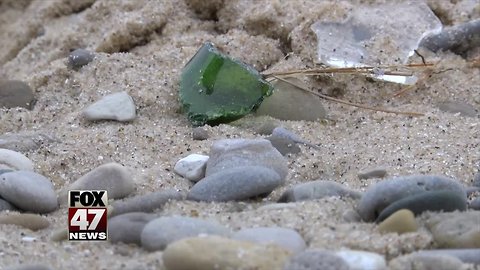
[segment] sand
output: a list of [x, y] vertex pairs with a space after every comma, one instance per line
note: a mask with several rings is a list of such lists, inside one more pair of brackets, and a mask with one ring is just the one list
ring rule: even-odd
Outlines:
[[[0, 134], [24, 132], [47, 134], [56, 138], [56, 142], [25, 153], [34, 163], [37, 172], [50, 178], [58, 190], [101, 164], [114, 161], [129, 167], [134, 174], [137, 187], [135, 195], [170, 188], [188, 190], [192, 184], [172, 172], [177, 160], [191, 153], [208, 154], [212, 141], [224, 138], [259, 138], [252, 128], [224, 124], [207, 128], [212, 137], [204, 141], [194, 141], [191, 137], [192, 127], [180, 110], [178, 96], [180, 71], [204, 41], [212, 41], [224, 52], [252, 65], [260, 71], [287, 70], [314, 66], [316, 55], [316, 39], [309, 26], [318, 19], [340, 19], [359, 3], [380, 3], [385, 1], [282, 1], [214, 0], [206, 2], [198, 0], [169, 1], [125, 0], [48, 0], [27, 1], [3, 0], [0, 6], [0, 79], [24, 80], [34, 89], [37, 102], [33, 110], [19, 109], [0, 109]], [[387, 168], [389, 177], [413, 174], [440, 174], [455, 178], [466, 185], [480, 168], [480, 123], [478, 117], [467, 117], [440, 111], [436, 105], [446, 100], [462, 101], [480, 109], [480, 70], [472, 67], [463, 58], [447, 52], [432, 56], [430, 60], [441, 60], [442, 64], [413, 90], [399, 97], [391, 96], [403, 86], [368, 80], [360, 76], [332, 75], [306, 80], [309, 86], [326, 93], [336, 93], [343, 99], [368, 105], [419, 112], [426, 116], [414, 117], [370, 111], [324, 101], [330, 120], [313, 122], [299, 121], [282, 121], [282, 125], [300, 135], [303, 139], [318, 145], [317, 149], [302, 146], [301, 154], [288, 157], [290, 171], [286, 184], [261, 201], [223, 203], [169, 202], [159, 214], [179, 214], [215, 220], [233, 229], [272, 225], [288, 227], [298, 230], [310, 247], [330, 249], [350, 248], [378, 252], [388, 259], [417, 250], [433, 248], [431, 236], [423, 230], [400, 236], [394, 234], [380, 235], [370, 223], [347, 223], [342, 217], [344, 212], [355, 207], [355, 202], [347, 199], [333, 198], [299, 203], [292, 207], [262, 210], [257, 208], [276, 201], [284, 190], [295, 184], [317, 179], [333, 180], [360, 191], [381, 179], [359, 180], [357, 173], [365, 167], [381, 165]], [[118, 244], [85, 242], [81, 243], [50, 241], [52, 233], [67, 226], [67, 208], [63, 208], [46, 216], [53, 224], [47, 229], [35, 232], [10, 225], [0, 226], [0, 268], [21, 263], [40, 263], [59, 269], [162, 269], [161, 252], [147, 252], [137, 247]], [[126, 90], [134, 98], [137, 109], [137, 119], [131, 123], [103, 122], [89, 123], [79, 116], [84, 108], [104, 95]], [[475, 1], [431, 1], [430, 3], [445, 24], [454, 24], [480, 17], [480, 7], [471, 8]], [[65, 63], [69, 52], [77, 47], [97, 51], [95, 60], [78, 71], [68, 69]]]

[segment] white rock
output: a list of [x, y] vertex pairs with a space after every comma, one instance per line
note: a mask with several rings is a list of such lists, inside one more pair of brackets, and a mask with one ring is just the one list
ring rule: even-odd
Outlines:
[[204, 178], [205, 174], [206, 166], [209, 156], [197, 154], [193, 154], [181, 159], [175, 164], [174, 168], [174, 172], [186, 178], [191, 181], [196, 182], [203, 178]]
[[30, 160], [25, 156], [22, 154], [18, 152], [6, 149], [0, 149], [0, 169], [22, 170], [27, 171], [32, 171], [34, 170], [34, 166], [31, 160]]
[[383, 270], [387, 268], [386, 262], [383, 256], [375, 253], [363, 251], [349, 250], [342, 250], [334, 253], [340, 257], [350, 266], [350, 270]]
[[88, 107], [83, 111], [83, 115], [86, 119], [91, 121], [100, 120], [106, 120], [129, 121], [135, 119], [136, 115], [136, 108], [132, 97], [125, 92], [121, 92], [108, 95], [99, 100]]

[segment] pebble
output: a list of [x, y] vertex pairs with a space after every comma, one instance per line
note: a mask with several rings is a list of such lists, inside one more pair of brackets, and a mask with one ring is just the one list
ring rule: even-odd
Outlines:
[[271, 142], [272, 146], [276, 148], [283, 156], [285, 156], [289, 154], [296, 154], [301, 152], [301, 148], [293, 141], [289, 139], [280, 137], [272, 136], [268, 136], [270, 137], [264, 138]]
[[114, 120], [122, 122], [127, 121], [131, 121], [135, 119], [136, 115], [136, 108], [132, 97], [130, 96], [124, 91], [112, 94], [105, 96], [98, 101], [94, 103], [89, 106], [83, 111], [83, 115], [86, 119], [90, 121], [103, 120]]
[[98, 167], [84, 175], [71, 184], [63, 191], [61, 193], [59, 201], [62, 204], [66, 203], [68, 198], [68, 193], [66, 190], [87, 190], [91, 189], [96, 190], [107, 190], [109, 199], [117, 199], [125, 197], [132, 193], [134, 191], [135, 185], [130, 172], [127, 168], [117, 163], [107, 163]]
[[301, 138], [296, 134], [289, 130], [283, 127], [276, 127], [272, 132], [272, 136], [275, 137], [288, 139], [296, 143], [304, 144], [312, 147], [316, 148], [317, 146]]
[[457, 101], [447, 101], [440, 103], [438, 106], [441, 111], [452, 113], [458, 113], [463, 116], [473, 117], [477, 117], [477, 112], [475, 108], [471, 105], [463, 102]]
[[123, 214], [131, 212], [153, 212], [156, 210], [161, 209], [168, 202], [172, 200], [182, 200], [186, 198], [186, 193], [172, 189], [165, 190], [154, 192], [143, 195], [139, 195], [132, 197], [127, 198], [121, 201], [114, 201], [111, 205], [113, 209], [111, 212], [111, 216]]
[[269, 140], [261, 139], [222, 139], [214, 142], [211, 148], [206, 170], [206, 177], [226, 169], [232, 168], [236, 168], [240, 166], [263, 166], [272, 169], [278, 173], [282, 181], [286, 178], [288, 171], [287, 160], [272, 145]]
[[186, 199], [197, 201], [218, 202], [222, 202], [238, 200], [245, 200], [253, 197], [267, 195], [273, 191], [277, 187], [283, 183], [282, 179], [274, 170], [259, 166], [241, 166], [234, 168], [230, 168], [208, 176], [195, 184], [191, 189]]
[[378, 178], [382, 178], [386, 176], [387, 175], [387, 171], [385, 167], [379, 166], [381, 167], [375, 167], [362, 169], [358, 174], [359, 179], [365, 179]]
[[197, 182], [205, 176], [206, 165], [209, 158], [209, 156], [197, 154], [193, 154], [181, 159], [175, 164], [174, 168], [174, 172], [187, 179], [194, 182]]
[[372, 221], [376, 219], [381, 212], [381, 211], [394, 202], [405, 197], [420, 193], [427, 191], [444, 190], [449, 190], [453, 192], [457, 192], [460, 196], [466, 196], [463, 185], [453, 179], [441, 176], [427, 175], [413, 175], [409, 176], [397, 177], [392, 179], [379, 182], [369, 187], [360, 200], [357, 209], [360, 215], [364, 221]]
[[53, 185], [50, 180], [43, 176], [33, 172], [27, 171], [15, 171], [13, 172], [5, 173], [0, 175], [0, 196], [12, 204], [20, 209], [36, 213], [48, 213], [58, 209], [57, 197], [55, 193]]
[[0, 136], [0, 148], [8, 149], [19, 152], [27, 152], [32, 150], [36, 150], [42, 146], [48, 145], [56, 140], [51, 136], [39, 133], [16, 133], [12, 134], [4, 134]]
[[426, 211], [439, 212], [439, 211], [450, 212], [458, 210], [461, 211], [465, 211], [467, 207], [467, 200], [466, 195], [459, 195], [458, 192], [454, 192], [447, 190], [442, 190], [438, 191], [429, 191], [413, 195], [397, 200], [384, 209], [382, 211], [376, 220], [377, 222], [382, 221], [398, 210], [403, 209], [410, 209], [416, 216]]
[[284, 192], [278, 202], [293, 202], [319, 199], [327, 197], [335, 196], [340, 197], [350, 197], [354, 199], [358, 199], [362, 196], [360, 192], [351, 190], [336, 182], [332, 181], [318, 180], [314, 181], [298, 184]]
[[340, 257], [329, 251], [310, 249], [297, 254], [290, 258], [283, 268], [285, 270], [350, 270], [348, 263]]
[[34, 166], [32, 162], [32, 161], [22, 154], [15, 151], [10, 150], [6, 149], [0, 149], [0, 169], [23, 170], [28, 171], [32, 171], [34, 170]]
[[45, 217], [39, 215], [26, 213], [18, 213], [12, 212], [8, 213], [0, 214], [0, 224], [11, 224], [16, 225], [35, 231], [43, 229], [49, 227], [50, 223]]
[[414, 254], [428, 255], [443, 256], [449, 256], [457, 258], [463, 262], [469, 264], [480, 265], [480, 249], [476, 248], [477, 249], [447, 249], [427, 250], [423, 250], [413, 253]]
[[216, 236], [201, 237], [189, 238], [178, 241], [171, 244], [165, 249], [162, 256], [164, 264], [167, 270], [209, 270], [216, 269], [223, 270], [232, 269], [280, 270], [291, 254], [287, 251], [276, 245], [261, 245], [250, 242], [234, 240]]
[[349, 270], [383, 270], [387, 269], [387, 265], [386, 261], [384, 257], [378, 254], [371, 252], [362, 251], [354, 250], [341, 250], [336, 252], [335, 251], [335, 255], [343, 259], [349, 266]]
[[434, 241], [439, 248], [480, 248], [480, 212], [476, 211], [468, 211], [466, 212], [438, 213], [430, 215], [425, 222], [426, 226], [432, 234]]
[[472, 185], [476, 187], [480, 187], [480, 172], [477, 172], [474, 176], [473, 180]]
[[413, 212], [407, 209], [403, 209], [397, 211], [391, 215], [379, 224], [378, 227], [379, 232], [384, 233], [396, 233], [400, 234], [417, 231], [418, 227], [416, 222], [415, 217]]
[[192, 139], [195, 140], [206, 140], [210, 137], [208, 132], [205, 128], [201, 127], [194, 127], [192, 131]]
[[23, 107], [30, 110], [32, 109], [35, 102], [34, 95], [32, 90], [29, 85], [24, 82], [15, 80], [0, 80], [0, 108], [4, 107], [7, 108]]
[[121, 242], [128, 244], [133, 243], [141, 246], [141, 234], [146, 224], [159, 216], [141, 212], [133, 212], [120, 215], [113, 217], [108, 220], [108, 240], [114, 243]]
[[480, 197], [478, 197], [476, 198], [469, 203], [469, 208], [475, 210], [480, 210]]
[[7, 201], [2, 199], [1, 197], [0, 200], [0, 212], [5, 211], [13, 211], [17, 210], [17, 208]]
[[94, 60], [95, 54], [92, 52], [88, 50], [82, 49], [76, 49], [69, 54], [68, 59], [68, 63], [67, 61], [68, 66], [74, 69], [78, 69], [86, 65], [92, 61]]
[[443, 270], [456, 270], [465, 269], [462, 261], [457, 258], [451, 256], [445, 255], [435, 255], [416, 253], [411, 254], [398, 257], [390, 261], [389, 265], [389, 269], [394, 270], [415, 270], [420, 269]]
[[141, 234], [141, 243], [142, 247], [150, 251], [161, 250], [165, 249], [169, 244], [182, 239], [202, 235], [210, 235], [229, 236], [233, 233], [229, 229], [215, 222], [195, 218], [179, 216], [173, 216], [169, 217], [161, 217], [153, 220], [146, 224]]
[[232, 239], [243, 241], [249, 241], [254, 242], [260, 244], [275, 244], [287, 250], [288, 250], [294, 254], [302, 251], [306, 249], [306, 244], [304, 240], [300, 234], [296, 231], [292, 229], [287, 228], [275, 227], [259, 227], [255, 228], [249, 228], [243, 229], [233, 234]]

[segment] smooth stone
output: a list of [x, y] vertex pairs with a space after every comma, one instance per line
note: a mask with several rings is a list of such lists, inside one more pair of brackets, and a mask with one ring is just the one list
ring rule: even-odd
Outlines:
[[32, 171], [34, 170], [34, 166], [31, 160], [29, 159], [24, 155], [18, 152], [6, 149], [0, 149], [0, 169], [8, 169], [17, 170]]
[[480, 210], [480, 197], [475, 198], [473, 201], [472, 200], [469, 204], [469, 208], [475, 210]]
[[336, 252], [335, 251], [335, 255], [343, 259], [349, 266], [349, 270], [383, 270], [387, 269], [387, 265], [386, 261], [384, 257], [378, 254], [371, 252], [362, 251], [354, 250], [341, 250]]
[[387, 175], [387, 171], [385, 167], [373, 167], [369, 168], [366, 168], [361, 170], [358, 174], [359, 179], [381, 178], [385, 177]]
[[280, 177], [275, 171], [268, 168], [257, 166], [239, 166], [241, 167], [227, 169], [208, 176], [195, 184], [191, 189], [187, 197], [188, 200], [214, 202], [222, 202], [240, 200], [245, 200], [253, 197], [260, 196], [271, 193], [274, 189], [283, 183], [282, 179]]
[[416, 216], [426, 211], [439, 212], [441, 211], [446, 212], [450, 212], [458, 210], [464, 212], [467, 208], [467, 200], [466, 195], [459, 195], [458, 192], [454, 192], [447, 190], [442, 190], [438, 191], [429, 191], [413, 195], [397, 200], [384, 209], [381, 212], [376, 221], [378, 222], [382, 221], [397, 211], [403, 209], [410, 209]]
[[311, 250], [306, 250], [291, 257], [282, 270], [350, 270], [348, 263], [340, 257], [336, 255], [333, 252], [313, 249], [309, 249]]
[[192, 139], [195, 140], [205, 140], [209, 138], [210, 136], [208, 132], [205, 128], [201, 127], [194, 127], [192, 131]]
[[474, 176], [473, 180], [472, 185], [476, 187], [480, 187], [480, 172], [477, 172]]
[[304, 240], [300, 234], [296, 231], [292, 229], [287, 228], [275, 227], [259, 227], [257, 228], [248, 228], [240, 230], [233, 234], [231, 238], [236, 240], [245, 241], [249, 241], [254, 242], [260, 244], [275, 244], [287, 250], [288, 250], [294, 254], [302, 251], [306, 249], [306, 244]]
[[193, 154], [181, 159], [175, 164], [174, 168], [174, 172], [187, 179], [194, 182], [197, 182], [205, 176], [206, 165], [209, 158], [209, 156], [197, 154]]
[[35, 231], [47, 228], [51, 224], [45, 217], [38, 215], [34, 214], [22, 213], [16, 213], [12, 212], [8, 213], [0, 214], [0, 224], [11, 224], [16, 225]]
[[94, 103], [89, 106], [83, 111], [83, 115], [86, 119], [90, 121], [103, 120], [114, 120], [122, 122], [127, 121], [131, 121], [135, 119], [136, 115], [136, 108], [132, 97], [130, 96], [124, 91], [112, 94], [105, 96], [98, 101]]
[[169, 270], [211, 270], [215, 269], [222, 270], [232, 269], [281, 270], [291, 253], [276, 245], [261, 245], [250, 242], [234, 240], [216, 236], [208, 236], [202, 237], [189, 238], [178, 241], [171, 244], [165, 249], [162, 256], [165, 267]]
[[19, 264], [21, 265], [16, 265], [5, 268], [5, 270], [51, 270], [54, 269], [50, 267], [45, 265], [39, 264]]
[[113, 217], [108, 220], [108, 240], [114, 243], [121, 242], [129, 244], [132, 243], [136, 244], [140, 246], [141, 244], [141, 234], [146, 224], [159, 216], [141, 212], [133, 212], [120, 215]]
[[439, 248], [480, 248], [480, 212], [476, 211], [469, 211], [467, 212], [439, 213], [433, 214], [425, 221], [426, 227], [431, 231], [434, 241]]
[[32, 150], [36, 150], [42, 146], [48, 145], [57, 140], [50, 136], [44, 134], [38, 133], [15, 133], [13, 134], [4, 134], [0, 136], [0, 148], [8, 149], [19, 152], [27, 152]]
[[143, 195], [139, 195], [132, 197], [127, 198], [121, 201], [114, 201], [111, 205], [113, 209], [111, 212], [111, 216], [123, 214], [131, 212], [154, 212], [155, 210], [162, 209], [164, 205], [168, 202], [172, 200], [182, 200], [186, 198], [186, 193], [172, 189], [165, 190], [154, 192]]
[[369, 187], [365, 193], [363, 194], [357, 207], [358, 212], [364, 221], [372, 221], [376, 219], [383, 209], [399, 199], [427, 191], [444, 190], [449, 190], [453, 192], [457, 192], [460, 196], [466, 196], [466, 195], [463, 185], [453, 179], [441, 176], [427, 175], [414, 175], [410, 176], [396, 177], [392, 179], [379, 182]]
[[32, 109], [35, 102], [34, 95], [32, 90], [29, 85], [24, 82], [15, 80], [0, 80], [0, 108], [4, 107], [7, 108], [23, 107], [30, 110]]
[[68, 66], [74, 69], [78, 69], [86, 65], [92, 61], [96, 55], [92, 52], [84, 49], [76, 49], [69, 54], [68, 59], [68, 63], [67, 61]]
[[278, 150], [276, 150], [268, 140], [262, 139], [223, 139], [214, 142], [210, 150], [209, 159], [207, 163], [206, 176], [209, 176], [213, 174], [229, 168], [236, 168], [240, 166], [263, 166], [272, 169], [278, 173], [282, 181], [285, 179], [288, 173], [288, 168], [287, 161]]
[[415, 217], [413, 212], [407, 209], [403, 209], [397, 211], [391, 215], [379, 224], [378, 227], [379, 232], [384, 233], [396, 233], [400, 234], [417, 231], [418, 227], [416, 222]]
[[0, 175], [0, 196], [12, 204], [20, 209], [37, 213], [48, 213], [58, 209], [57, 196], [55, 193], [53, 185], [50, 180], [43, 176], [33, 172], [27, 171], [15, 171], [13, 172], [5, 173]]
[[452, 113], [460, 113], [461, 116], [476, 117], [477, 116], [477, 112], [475, 108], [471, 105], [463, 102], [457, 101], [445, 101], [441, 103], [438, 106], [441, 111]]
[[301, 148], [293, 141], [289, 139], [283, 138], [281, 137], [271, 136], [266, 138], [264, 138], [271, 142], [272, 146], [276, 148], [283, 156], [285, 156], [289, 154], [296, 154], [301, 152]]
[[451, 256], [445, 255], [422, 254], [416, 252], [414, 253], [398, 257], [390, 261], [389, 265], [389, 269], [394, 270], [415, 270], [419, 269], [444, 270], [456, 270], [465, 269], [462, 261], [457, 258]]
[[119, 199], [127, 196], [133, 192], [135, 188], [135, 184], [132, 178], [130, 171], [125, 167], [117, 163], [107, 163], [98, 167], [84, 175], [68, 186], [61, 194], [59, 198], [60, 205], [66, 203], [68, 199], [68, 190], [106, 190], [108, 194], [108, 199]]
[[1, 197], [0, 200], [0, 212], [5, 211], [16, 211], [17, 209], [17, 208], [7, 201], [2, 199]]
[[423, 250], [413, 253], [414, 254], [442, 256], [449, 256], [457, 258], [463, 262], [469, 264], [480, 265], [480, 249], [437, 249], [435, 250]]
[[319, 199], [332, 196], [341, 197], [350, 197], [354, 199], [358, 199], [362, 196], [360, 192], [351, 190], [340, 184], [336, 182], [332, 181], [318, 180], [314, 181], [298, 184], [284, 192], [278, 202], [293, 202]]
[[161, 217], [153, 220], [146, 224], [141, 234], [141, 243], [142, 247], [150, 251], [161, 250], [165, 249], [169, 244], [182, 239], [202, 235], [210, 235], [229, 236], [233, 233], [229, 229], [215, 222], [195, 218], [179, 216], [173, 216], [169, 217]]

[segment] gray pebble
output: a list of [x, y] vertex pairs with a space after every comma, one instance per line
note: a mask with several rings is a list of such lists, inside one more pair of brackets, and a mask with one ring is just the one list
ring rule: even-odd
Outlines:
[[284, 192], [278, 202], [294, 202], [299, 201], [320, 199], [326, 197], [334, 196], [343, 197], [350, 197], [356, 199], [361, 198], [361, 193], [355, 190], [351, 190], [340, 184], [336, 182], [332, 181], [318, 180], [314, 181], [298, 184]]
[[287, 138], [278, 137], [274, 136], [269, 136], [271, 137], [264, 138], [271, 142], [272, 146], [276, 148], [283, 156], [285, 156], [289, 154], [296, 154], [301, 152], [301, 148], [293, 141]]
[[349, 265], [341, 258], [337, 256], [333, 253], [328, 251], [317, 250], [313, 250], [313, 249], [304, 251], [293, 256], [290, 259], [286, 264], [283, 269], [286, 270], [350, 270]]
[[192, 139], [195, 140], [205, 140], [209, 138], [209, 134], [207, 130], [203, 127], [194, 127], [192, 131]]
[[475, 210], [479, 210], [480, 212], [480, 197], [475, 198], [473, 201], [472, 200], [469, 204], [469, 208]]
[[243, 229], [237, 232], [232, 235], [232, 239], [245, 241], [249, 241], [262, 244], [275, 244], [280, 246], [290, 251], [295, 254], [302, 251], [306, 249], [306, 244], [304, 240], [300, 234], [296, 231], [288, 228], [274, 227], [258, 227], [256, 228], [249, 228]]
[[312, 147], [316, 148], [317, 146], [313, 144], [308, 142], [305, 140], [301, 138], [296, 134], [289, 130], [283, 127], [276, 127], [272, 132], [272, 136], [275, 137], [283, 138], [288, 139], [296, 143], [304, 144]]
[[57, 140], [53, 138], [54, 137], [39, 133], [15, 133], [13, 134], [4, 134], [0, 136], [0, 148], [8, 149], [19, 152], [25, 152], [38, 149], [43, 145], [47, 145]]
[[426, 255], [445, 256], [449, 256], [457, 258], [463, 262], [469, 264], [480, 265], [480, 249], [476, 248], [477, 249], [443, 249], [427, 250], [423, 250], [413, 253], [416, 254]]
[[171, 243], [185, 238], [198, 236], [201, 235], [210, 235], [229, 236], [231, 235], [231, 231], [218, 223], [195, 218], [178, 216], [173, 216], [169, 217], [161, 217], [151, 221], [146, 225], [141, 234], [141, 243], [144, 248], [150, 251], [161, 250], [165, 249], [166, 246]]
[[168, 201], [173, 200], [181, 200], [185, 199], [186, 193], [171, 189], [169, 190], [165, 190], [149, 193], [144, 195], [140, 195], [129, 198], [124, 199], [123, 201], [115, 201], [111, 204], [113, 209], [111, 216], [118, 215], [131, 212], [154, 212], [154, 211], [162, 208]]
[[174, 168], [174, 172], [187, 179], [194, 182], [197, 182], [205, 176], [206, 165], [209, 158], [208, 156], [196, 154], [190, 154], [190, 155], [181, 159], [175, 164]]
[[463, 102], [457, 101], [445, 101], [441, 103], [438, 106], [441, 111], [443, 111], [451, 113], [460, 113], [460, 115], [464, 116], [475, 117], [477, 116], [477, 112], [475, 108], [471, 105]]
[[357, 210], [364, 221], [372, 221], [376, 219], [383, 209], [396, 201], [409, 196], [427, 191], [444, 190], [449, 190], [456, 193], [460, 196], [466, 196], [466, 195], [463, 185], [456, 180], [441, 176], [425, 175], [413, 175], [411, 176], [397, 177], [392, 179], [379, 182], [369, 187], [362, 197], [358, 205]]
[[0, 175], [0, 196], [12, 204], [20, 209], [36, 213], [48, 213], [56, 210], [58, 206], [57, 199], [53, 186], [50, 180], [41, 175], [28, 171], [15, 171], [13, 172], [5, 173]]
[[0, 199], [0, 212], [5, 211], [16, 211], [17, 209], [17, 208], [7, 201], [1, 198]]
[[92, 52], [84, 49], [76, 49], [69, 54], [68, 59], [68, 66], [74, 69], [78, 69], [86, 65], [92, 61], [96, 55]]
[[25, 83], [21, 81], [11, 80], [4, 80], [0, 82], [0, 108], [4, 107], [7, 108], [23, 107], [31, 110], [35, 102], [34, 95], [32, 89]]
[[385, 177], [387, 175], [387, 171], [385, 167], [375, 167], [371, 168], [366, 168], [360, 171], [358, 174], [359, 179], [381, 178]]
[[105, 96], [98, 101], [94, 103], [89, 106], [83, 111], [83, 115], [86, 119], [90, 121], [103, 120], [114, 120], [122, 122], [127, 121], [131, 121], [135, 119], [136, 115], [136, 108], [132, 97], [125, 92], [120, 92]]
[[15, 170], [19, 170], [32, 171], [34, 170], [34, 166], [32, 162], [32, 161], [22, 154], [18, 152], [6, 149], [1, 149], [0, 147], [0, 169]]
[[133, 212], [116, 216], [108, 220], [108, 240], [114, 243], [121, 242], [129, 244], [132, 243], [139, 245], [141, 245], [141, 234], [146, 224], [159, 216], [153, 214], [149, 214], [141, 212]]
[[467, 211], [465, 212], [437, 213], [431, 214], [426, 218], [425, 225], [430, 231], [433, 237], [435, 243], [438, 248], [475, 248], [480, 249], [480, 211]]
[[194, 185], [189, 192], [187, 199], [197, 201], [219, 202], [248, 199], [257, 196], [268, 194], [282, 183], [280, 176], [275, 171], [268, 168], [257, 166], [239, 166], [241, 167], [226, 169], [206, 177]]

